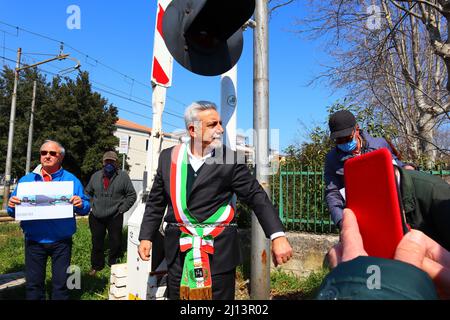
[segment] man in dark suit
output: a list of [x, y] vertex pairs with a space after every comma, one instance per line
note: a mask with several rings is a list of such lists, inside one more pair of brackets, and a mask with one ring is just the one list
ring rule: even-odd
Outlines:
[[282, 224], [275, 209], [265, 192], [243, 162], [239, 164], [236, 153], [222, 146], [221, 137], [223, 132], [220, 117], [213, 102], [199, 101], [190, 105], [185, 111], [185, 123], [191, 139], [189, 143], [185, 143], [163, 151], [160, 156], [157, 171], [146, 206], [139, 237], [140, 242], [139, 253], [142, 260], [148, 260], [152, 243], [156, 240], [166, 207], [169, 207], [164, 219], [166, 223], [164, 243], [166, 259], [168, 266], [168, 295], [170, 299], [234, 299], [235, 279], [235, 268], [241, 261], [236, 222], [232, 201], [233, 193], [252, 208], [267, 237], [272, 240], [272, 255], [275, 266], [286, 262], [292, 257], [292, 249], [284, 233]]

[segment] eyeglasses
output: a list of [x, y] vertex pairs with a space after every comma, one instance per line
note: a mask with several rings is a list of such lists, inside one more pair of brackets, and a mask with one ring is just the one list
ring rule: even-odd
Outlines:
[[334, 140], [335, 144], [343, 144], [349, 142], [354, 138], [355, 132], [354, 130], [350, 136], [349, 136], [337, 138]]
[[41, 156], [47, 156], [45, 155], [49, 154], [53, 157], [56, 157], [59, 153], [55, 151], [49, 151], [41, 150], [40, 153]]

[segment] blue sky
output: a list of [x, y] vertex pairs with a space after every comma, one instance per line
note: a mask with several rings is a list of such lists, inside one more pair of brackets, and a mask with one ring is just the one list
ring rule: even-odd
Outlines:
[[[156, 4], [153, 0], [114, 1], [96, 0], [22, 1], [0, 0], [0, 21], [62, 41], [72, 47], [65, 46], [64, 51], [81, 62], [81, 69], [89, 71], [95, 87], [102, 89], [101, 94], [118, 107], [120, 117], [150, 127], [152, 110], [148, 107], [116, 96], [122, 96], [151, 105], [150, 79]], [[305, 5], [300, 1], [287, 7], [282, 8], [273, 15], [270, 22], [269, 64], [270, 98], [270, 127], [280, 130], [280, 149], [304, 138], [300, 121], [309, 126], [326, 123], [326, 107], [343, 95], [339, 92], [335, 94], [324, 83], [307, 87], [307, 83], [321, 72], [321, 64], [330, 64], [329, 58], [323, 53], [323, 42], [303, 39], [293, 32], [297, 18], [305, 15]], [[168, 91], [166, 110], [172, 113], [182, 115], [185, 106], [196, 100], [209, 100], [220, 103], [220, 77], [202, 77], [189, 72], [174, 62], [172, 87]], [[0, 55], [15, 59], [17, 47], [22, 47], [25, 62], [41, 61], [48, 57], [29, 53], [58, 53], [60, 45], [56, 42], [21, 31], [17, 33], [15, 29], [0, 23]], [[245, 130], [253, 128], [253, 32], [249, 30], [244, 33], [244, 49], [238, 64], [238, 128]], [[69, 15], [66, 11], [69, 5], [78, 5], [81, 11], [81, 29], [69, 30], [66, 25]], [[163, 118], [163, 131], [171, 131], [183, 127], [183, 119], [166, 113]], [[53, 72], [72, 66], [73, 61], [47, 63], [41, 68]], [[10, 66], [14, 63], [5, 60]], [[0, 64], [5, 61], [0, 57]]]

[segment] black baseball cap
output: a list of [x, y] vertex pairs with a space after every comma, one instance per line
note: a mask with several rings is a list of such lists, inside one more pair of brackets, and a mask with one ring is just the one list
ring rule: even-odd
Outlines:
[[351, 135], [356, 125], [356, 120], [353, 114], [349, 111], [345, 110], [341, 110], [336, 112], [332, 114], [329, 120], [330, 138], [333, 140], [337, 138], [346, 137]]

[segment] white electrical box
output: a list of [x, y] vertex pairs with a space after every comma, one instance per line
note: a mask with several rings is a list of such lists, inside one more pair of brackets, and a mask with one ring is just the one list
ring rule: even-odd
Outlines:
[[128, 300], [145, 300], [147, 296], [147, 285], [150, 269], [151, 271], [151, 260], [147, 261], [140, 259], [138, 252], [140, 227], [145, 209], [145, 203], [140, 202], [129, 219], [128, 222], [127, 258], [128, 282], [127, 284]]

